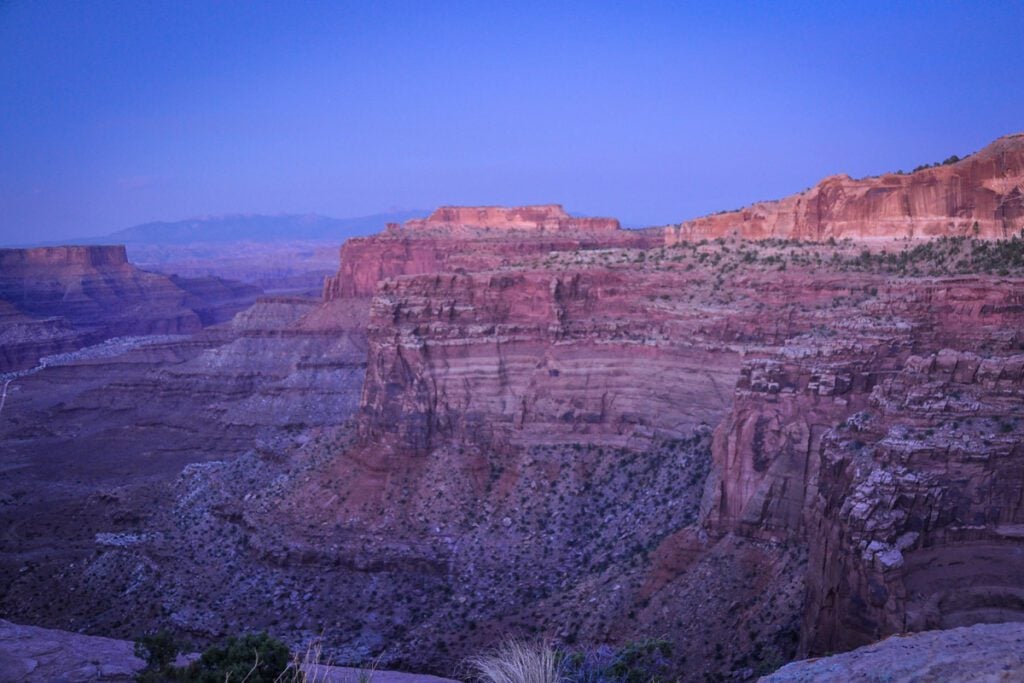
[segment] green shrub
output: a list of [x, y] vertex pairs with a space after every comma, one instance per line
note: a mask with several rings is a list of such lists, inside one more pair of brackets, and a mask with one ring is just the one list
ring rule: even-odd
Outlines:
[[184, 648], [183, 644], [179, 642], [171, 632], [166, 630], [162, 630], [141, 636], [135, 644], [134, 651], [136, 656], [146, 661], [150, 669], [160, 669], [170, 665]]
[[227, 681], [240, 681], [244, 679], [249, 683], [272, 683], [280, 679], [288, 668], [290, 660], [290, 650], [281, 642], [264, 633], [232, 637], [221, 645], [211, 647], [204, 652], [198, 661], [182, 672], [177, 680], [192, 681], [199, 683], [223, 683]]

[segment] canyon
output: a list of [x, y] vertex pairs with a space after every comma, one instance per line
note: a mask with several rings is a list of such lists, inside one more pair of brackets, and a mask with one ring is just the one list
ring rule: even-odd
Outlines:
[[[0, 617], [126, 639], [160, 626], [202, 642], [247, 629], [267, 629], [297, 647], [320, 635], [334, 660], [449, 675], [460, 660], [506, 637], [548, 637], [572, 649], [661, 637], [671, 643], [677, 673], [689, 680], [751, 680], [797, 657], [851, 649], [896, 633], [1024, 620], [1024, 575], [1017, 560], [1024, 539], [1024, 213], [1021, 208], [1024, 137], [1016, 134], [947, 166], [856, 181], [832, 178], [798, 196], [660, 229], [623, 230], [614, 219], [572, 217], [560, 207], [449, 207], [346, 243], [320, 297], [264, 296], [229, 320], [217, 312], [231, 287], [139, 274], [116, 253], [72, 255], [7, 256], [0, 278], [9, 293], [37, 281], [38, 302], [5, 294], [4, 320], [85, 333], [126, 289], [110, 284], [113, 270], [154, 302], [140, 328], [111, 327], [105, 336], [144, 335], [118, 354], [72, 355], [16, 380], [0, 424], [5, 456], [1, 476]], [[88, 348], [93, 339], [24, 352], [23, 366], [49, 353]], [[79, 281], [109, 283], [59, 289], [52, 259]]]
[[67, 246], [24, 249], [0, 249], [0, 331], [3, 344], [0, 359], [0, 372], [31, 368], [43, 356], [70, 351], [114, 337], [138, 335], [169, 334], [183, 335], [198, 332], [203, 325], [226, 321], [255, 301], [258, 288], [216, 278], [195, 279], [170, 277], [141, 270], [129, 263], [124, 246]]

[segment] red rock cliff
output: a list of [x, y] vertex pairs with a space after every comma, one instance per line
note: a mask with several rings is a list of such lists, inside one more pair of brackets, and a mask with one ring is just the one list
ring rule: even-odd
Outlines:
[[538, 205], [519, 207], [465, 207], [449, 206], [437, 208], [427, 219], [410, 220], [404, 227], [409, 230], [441, 229], [446, 230], [502, 230], [574, 232], [606, 232], [618, 230], [620, 226], [618, 220], [607, 218], [578, 218], [569, 216], [560, 205]]
[[163, 275], [142, 271], [128, 263], [124, 246], [61, 246], [26, 249], [0, 249], [0, 301], [19, 315], [0, 322], [0, 337], [3, 341], [0, 357], [0, 372], [33, 366], [41, 356], [71, 350], [114, 336], [146, 334], [170, 334], [191, 333], [201, 329], [201, 318], [189, 304], [196, 305], [194, 297]]
[[409, 221], [402, 227], [392, 225], [384, 232], [373, 236], [348, 240], [341, 248], [341, 264], [337, 275], [326, 279], [324, 289], [324, 300], [371, 296], [380, 280], [396, 276], [438, 272], [477, 271], [518, 262], [554, 251], [616, 247], [649, 247], [659, 245], [663, 238], [658, 230], [621, 230], [617, 220], [604, 218], [572, 218], [558, 205], [521, 207], [441, 207], [426, 219]]
[[857, 180], [844, 175], [829, 176], [811, 189], [780, 200], [757, 203], [743, 209], [699, 218], [666, 229], [666, 243], [670, 245], [680, 241], [734, 235], [750, 239], [778, 238], [820, 241], [828, 238], [866, 240], [964, 235], [988, 238], [1005, 238], [1024, 229], [1024, 132], [1000, 138], [982, 150], [956, 163], [926, 169], [908, 174], [890, 174]]
[[19, 268], [25, 268], [83, 266], [109, 266], [124, 265], [128, 263], [125, 247], [120, 244], [110, 246], [62, 246], [21, 249], [0, 249], [0, 269], [7, 273]]

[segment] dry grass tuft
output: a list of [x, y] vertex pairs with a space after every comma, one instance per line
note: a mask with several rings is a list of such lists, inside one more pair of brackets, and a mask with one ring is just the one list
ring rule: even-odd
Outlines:
[[549, 643], [527, 643], [515, 640], [509, 640], [489, 654], [472, 657], [464, 662], [468, 677], [481, 683], [557, 683], [561, 680], [557, 653]]

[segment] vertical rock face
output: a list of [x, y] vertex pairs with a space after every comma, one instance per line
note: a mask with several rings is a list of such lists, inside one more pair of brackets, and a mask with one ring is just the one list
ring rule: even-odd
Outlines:
[[125, 247], [120, 244], [110, 246], [61, 246], [24, 249], [0, 249], [0, 267], [4, 272], [27, 268], [50, 267], [71, 267], [88, 268], [102, 266], [124, 266], [128, 264]]
[[[479, 214], [447, 210], [413, 228], [352, 246], [329, 298], [357, 296], [376, 286], [368, 329], [368, 362], [358, 421], [359, 442], [345, 455], [347, 483], [339, 490], [330, 520], [381, 533], [416, 528], [458, 536], [476, 515], [515, 513], [501, 496], [504, 466], [523, 484], [536, 449], [593, 448], [643, 453], [660, 439], [679, 439], [713, 425], [712, 466], [701, 504], [702, 530], [671, 528], [669, 537], [653, 540], [657, 560], [642, 577], [642, 593], [685, 602], [678, 581], [701, 583], [689, 570], [746, 538], [774, 577], [761, 590], [782, 590], [801, 576], [808, 586], [800, 638], [805, 653], [848, 647], [901, 630], [1018, 616], [1005, 597], [1024, 586], [1007, 561], [1017, 541], [994, 508], [1010, 506], [1015, 489], [975, 502], [993, 516], [992, 528], [1011, 540], [992, 554], [992, 585], [973, 578], [954, 579], [958, 540], [944, 532], [928, 538], [931, 555], [919, 556], [923, 567], [943, 556], [942, 572], [955, 586], [939, 597], [917, 586], [941, 584], [929, 573], [910, 569], [908, 527], [871, 538], [845, 517], [858, 495], [879, 516], [864, 527], [876, 531], [905, 501], [897, 489], [864, 488], [887, 463], [845, 465], [844, 429], [873, 412], [914, 365], [948, 348], [1005, 363], [1024, 342], [1024, 315], [1019, 278], [984, 276], [895, 277], [882, 272], [848, 272], [826, 247], [812, 247], [786, 272], [750, 263], [777, 264], [773, 256], [746, 250], [791, 248], [726, 245], [682, 249], [635, 251], [597, 242], [548, 240], [546, 236], [500, 240], [448, 229]], [[946, 519], [964, 503], [941, 502], [915, 490], [915, 518]], [[799, 575], [779, 547], [806, 548], [811, 562]], [[918, 466], [944, 472], [956, 461], [934, 452]], [[1010, 469], [985, 476], [1014, 480], [1019, 454], [1011, 448], [1003, 456]], [[1015, 415], [1014, 401], [991, 397], [991, 414]], [[871, 451], [866, 431], [852, 451], [859, 459]], [[928, 491], [954, 491], [958, 485], [930, 481]], [[986, 600], [1003, 602], [1002, 614], [979, 606]], [[643, 611], [648, 624], [662, 624], [661, 616]], [[599, 467], [615, 467], [603, 450]], [[916, 420], [906, 415], [892, 418], [898, 425]], [[532, 256], [540, 244], [546, 252], [543, 261]], [[709, 531], [712, 545], [696, 540]], [[303, 489], [302, 497], [326, 496]], [[965, 595], [984, 594], [973, 603]]]
[[[23, 387], [35, 402], [4, 433], [40, 439], [31, 429], [55, 416], [74, 424], [66, 461], [40, 457], [16, 476], [41, 478], [86, 461], [77, 455], [105, 443], [107, 471], [120, 476], [114, 445], [153, 443], [165, 433], [208, 458], [242, 451], [254, 434], [288, 434], [290, 446], [268, 441], [232, 460], [187, 468], [176, 485], [174, 509], [155, 516], [161, 533], [142, 533], [136, 519], [101, 529], [114, 512], [92, 518], [100, 553], [64, 584], [75, 607], [36, 602], [48, 577], [8, 562], [7, 612], [104, 619], [124, 629], [146, 616], [104, 613], [112, 595], [145, 607], [159, 603], [179, 627], [212, 633], [258, 624], [300, 638], [331, 623], [338, 651], [355, 658], [382, 651], [389, 660], [440, 669], [507, 636], [546, 635], [583, 646], [667, 635], [694, 679], [751, 678], [753, 670], [805, 653], [847, 647], [899, 630], [1019, 617], [1021, 533], [1024, 307], [1020, 242], [957, 242], [918, 268], [895, 270], [857, 246], [726, 240], [663, 247], [661, 233], [621, 231], [610, 221], [587, 224], [547, 207], [441, 209], [430, 218], [345, 244], [339, 274], [325, 284], [323, 302], [275, 297], [194, 339], [150, 345], [126, 356], [37, 373]], [[140, 366], [151, 355], [170, 359], [156, 371], [137, 369], [114, 387], [99, 381], [103, 363]], [[983, 250], [988, 267], [962, 276], [947, 264]], [[145, 429], [118, 430], [93, 415], [128, 416]], [[202, 417], [165, 415], [185, 404], [201, 405]], [[88, 390], [53, 400], [73, 378]], [[85, 279], [113, 277], [107, 267], [88, 266]], [[11, 322], [26, 314], [10, 305], [0, 315]]]
[[379, 281], [396, 276], [464, 270], [477, 271], [522, 261], [554, 251], [624, 247], [645, 248], [660, 245], [663, 240], [660, 230], [621, 230], [616, 219], [570, 217], [559, 205], [519, 207], [441, 207], [426, 219], [410, 220], [400, 227], [394, 223], [384, 232], [375, 236], [348, 240], [341, 249], [341, 265], [337, 275], [326, 280], [324, 290], [325, 299], [372, 296]]
[[739, 363], [737, 351], [714, 344], [720, 341], [710, 318], [699, 321], [663, 304], [637, 304], [637, 291], [645, 291], [660, 303], [673, 289], [664, 279], [599, 270], [560, 274], [547, 271], [487, 272], [463, 275], [418, 276], [384, 283], [374, 300], [369, 328], [370, 350], [360, 423], [367, 442], [388, 443], [405, 452], [425, 453], [452, 441], [470, 441], [483, 448], [581, 442], [623, 445], [637, 438], [686, 436], [701, 424], [715, 424], [728, 408], [728, 393]]
[[470, 232], [482, 230], [542, 232], [590, 232], [607, 233], [619, 230], [620, 226], [618, 220], [607, 218], [580, 218], [569, 216], [560, 205], [538, 205], [521, 207], [458, 207], [452, 206], [440, 207], [427, 218], [412, 220], [406, 223], [406, 230], [453, 230]]
[[851, 238], [859, 240], [933, 237], [947, 235], [963, 235], [1005, 239], [1024, 228], [1024, 133], [1002, 137], [980, 151], [956, 163], [930, 168], [907, 174], [890, 174], [857, 180], [844, 175], [830, 176], [806, 191], [780, 200], [757, 203], [738, 211], [725, 212], [692, 220], [666, 230], [666, 243], [734, 235], [750, 239], [777, 238], [815, 240]]
[[[1022, 389], [1024, 318], [1019, 283], [959, 278], [938, 281], [892, 283], [879, 303], [886, 316], [847, 316], [843, 339], [796, 337], [780, 353], [748, 359], [741, 371], [732, 410], [716, 430], [713, 451], [715, 464], [703, 502], [704, 521], [711, 530], [809, 544], [808, 601], [802, 633], [802, 651], [813, 653], [848, 649], [893, 633], [964, 625], [985, 621], [1024, 620], [1024, 573], [1017, 558], [1024, 549], [1024, 534], [1020, 533], [1024, 494], [1024, 397]], [[966, 349], [985, 349], [982, 356]]]
[[822, 443], [820, 484], [809, 513], [811, 549], [808, 608], [804, 633], [807, 648], [818, 651], [850, 648], [890, 633], [957, 627], [979, 622], [1024, 621], [1024, 566], [1019, 559], [1024, 549], [1024, 354], [981, 357], [971, 352], [946, 351], [908, 358], [902, 370], [873, 388], [868, 409], [856, 413]]

